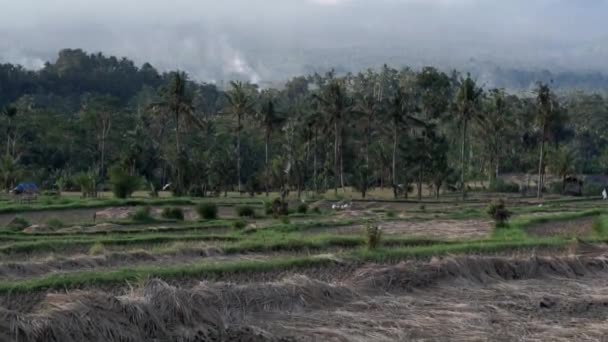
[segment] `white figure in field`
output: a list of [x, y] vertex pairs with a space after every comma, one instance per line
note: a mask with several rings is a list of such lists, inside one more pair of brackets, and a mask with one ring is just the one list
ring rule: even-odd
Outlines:
[[603, 200], [607, 200], [608, 198], [608, 193], [605, 187], [602, 192], [602, 196]]

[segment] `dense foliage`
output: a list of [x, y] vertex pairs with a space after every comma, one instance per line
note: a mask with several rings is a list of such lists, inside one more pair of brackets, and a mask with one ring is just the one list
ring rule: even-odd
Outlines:
[[34, 181], [44, 189], [79, 190], [86, 196], [96, 196], [98, 190], [114, 187], [123, 197], [132, 192], [117, 189], [109, 165], [115, 165], [121, 176], [140, 178], [135, 184], [153, 194], [166, 185], [173, 193], [197, 196], [220, 195], [233, 189], [244, 193], [322, 191], [350, 186], [365, 194], [374, 187], [392, 188], [396, 196], [408, 196], [411, 190], [420, 195], [426, 186], [439, 196], [442, 191], [461, 189], [472, 180], [488, 180], [494, 185], [498, 175], [506, 173], [551, 174], [562, 178], [575, 173], [604, 174], [608, 169], [608, 99], [599, 94], [587, 93], [557, 94], [548, 84], [540, 84], [534, 92], [516, 95], [497, 89], [483, 89], [472, 77], [455, 72], [445, 73], [432, 67], [419, 70], [384, 68], [353, 74], [337, 75], [332, 72], [292, 78], [281, 89], [260, 89], [257, 85], [235, 82], [222, 89], [212, 84], [194, 82], [183, 72], [160, 73], [147, 63], [139, 67], [129, 60], [74, 50], [63, 50], [56, 61], [35, 72], [10, 64], [0, 65], [0, 145], [3, 156], [0, 165], [2, 187], [8, 189], [20, 181]]

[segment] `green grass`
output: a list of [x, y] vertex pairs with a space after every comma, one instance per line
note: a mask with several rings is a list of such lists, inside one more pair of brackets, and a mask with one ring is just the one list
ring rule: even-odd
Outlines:
[[244, 273], [258, 273], [303, 268], [327, 266], [336, 262], [330, 258], [316, 257], [297, 257], [295, 258], [284, 258], [267, 261], [244, 261], [220, 263], [203, 263], [194, 265], [171, 267], [144, 267], [102, 272], [86, 272], [61, 275], [53, 275], [46, 277], [22, 281], [0, 282], [0, 293], [19, 293], [55, 289], [76, 288], [88, 286], [97, 286], [109, 284], [118, 284], [128, 282], [137, 282], [143, 279], [155, 277], [166, 279], [174, 279], [200, 277], [211, 279], [219, 277], [225, 274]]
[[30, 253], [37, 252], [59, 252], [68, 248], [89, 248], [96, 243], [100, 243], [106, 246], [142, 245], [186, 241], [238, 241], [240, 238], [233, 236], [211, 235], [190, 235], [182, 234], [180, 235], [142, 235], [130, 237], [108, 237], [93, 239], [48, 239], [32, 241], [22, 241], [0, 247], [0, 254]]

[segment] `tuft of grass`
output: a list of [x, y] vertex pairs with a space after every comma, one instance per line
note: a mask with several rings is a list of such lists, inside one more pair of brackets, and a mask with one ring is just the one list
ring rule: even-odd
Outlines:
[[244, 220], [237, 220], [233, 222], [233, 228], [240, 230], [245, 228], [247, 226], [247, 222]]
[[154, 219], [151, 215], [151, 210], [149, 206], [145, 206], [137, 209], [131, 216], [131, 220], [139, 223], [152, 222], [155, 220]]
[[164, 207], [162, 211], [161, 216], [166, 219], [170, 219], [174, 220], [183, 221], [184, 219], [184, 213], [182, 209], [178, 207]]
[[21, 216], [18, 215], [13, 218], [8, 224], [6, 228], [12, 231], [20, 231], [30, 226], [31, 225], [29, 221]]
[[104, 245], [100, 242], [97, 242], [91, 246], [89, 250], [89, 255], [95, 256], [99, 255], [103, 255], [105, 253], [105, 249]]
[[596, 237], [600, 238], [604, 238], [608, 237], [608, 216], [606, 215], [601, 215], [594, 220], [592, 227], [594, 233]]
[[218, 208], [216, 204], [214, 203], [208, 202], [210, 203], [202, 203], [197, 206], [196, 209], [197, 212], [200, 217], [207, 220], [212, 220], [217, 219], [218, 215]]
[[496, 228], [502, 228], [506, 227], [508, 221], [512, 214], [506, 207], [506, 205], [503, 199], [499, 199], [499, 200], [491, 203], [488, 208], [487, 212], [494, 221]]
[[382, 231], [380, 226], [377, 224], [373, 222], [368, 222], [366, 226], [365, 234], [366, 238], [366, 241], [368, 249], [373, 250], [377, 248], [380, 244], [382, 235]]
[[51, 218], [46, 222], [46, 224], [50, 229], [55, 230], [65, 227], [65, 224], [59, 219], [55, 217]]

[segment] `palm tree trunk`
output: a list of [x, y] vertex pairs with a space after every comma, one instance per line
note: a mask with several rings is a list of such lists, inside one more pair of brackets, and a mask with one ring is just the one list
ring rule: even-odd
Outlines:
[[466, 196], [466, 186], [465, 182], [466, 164], [466, 139], [467, 125], [468, 123], [466, 119], [463, 122], [462, 138], [461, 145], [461, 184], [462, 196], [462, 200], [465, 200]]
[[339, 135], [337, 119], [334, 125], [335, 138], [334, 149], [334, 190], [336, 196], [338, 193], [338, 188], [339, 166]]
[[313, 181], [314, 185], [315, 193], [318, 193], [317, 172], [317, 130], [315, 127], [314, 134], [314, 138], [313, 159]]
[[544, 156], [545, 128], [545, 124], [543, 121], [542, 129], [541, 144], [540, 148], [539, 161], [538, 178], [537, 199], [541, 199], [542, 195], [543, 181], [543, 167]]
[[241, 114], [237, 115], [237, 188], [240, 195], [241, 192], [241, 144], [240, 140], [241, 126]]
[[394, 127], [393, 128], [393, 142], [392, 163], [392, 185], [395, 199], [396, 198], [397, 198], [398, 193], [397, 192], [397, 185], [398, 187], [396, 176], [396, 160], [397, 154], [398, 136], [397, 125], [393, 122]]
[[270, 132], [268, 131], [266, 132], [265, 147], [265, 156], [266, 176], [266, 197], [270, 196], [269, 195], [270, 180], [269, 169], [269, 148]]
[[10, 154], [10, 129], [12, 122], [12, 121], [9, 116], [9, 118], [7, 128], [7, 140], [6, 151], [6, 155], [9, 156]]
[[176, 144], [176, 166], [175, 164], [176, 170], [176, 183], [175, 190], [177, 194], [181, 195], [182, 191], [181, 168], [181, 154], [179, 122], [179, 109], [175, 109], [175, 116], [176, 128], [175, 132]]

